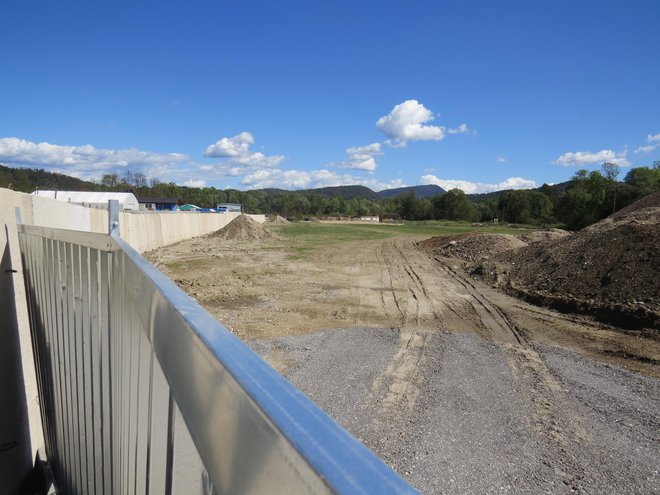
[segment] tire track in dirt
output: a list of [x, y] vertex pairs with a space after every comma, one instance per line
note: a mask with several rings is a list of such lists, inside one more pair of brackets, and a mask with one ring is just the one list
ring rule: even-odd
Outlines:
[[[440, 325], [432, 303], [421, 279], [410, 265], [397, 240], [384, 240], [376, 246], [377, 258], [380, 262], [381, 280], [388, 281], [389, 291], [382, 296], [383, 311], [388, 312], [388, 300], [392, 301], [398, 312], [400, 333], [397, 351], [387, 367], [373, 382], [366, 404], [377, 402], [379, 406], [377, 413], [370, 425], [371, 431], [377, 431], [386, 436], [394, 435], [413, 413], [420, 390], [421, 380], [420, 370], [424, 368], [425, 355], [424, 350], [430, 332], [437, 329]], [[429, 323], [428, 314], [433, 315]]]
[[463, 286], [472, 298], [472, 305], [493, 338], [497, 342], [511, 369], [514, 379], [523, 385], [528, 402], [526, 419], [530, 425], [549, 446], [544, 453], [546, 464], [555, 469], [556, 476], [573, 489], [583, 488], [580, 481], [584, 478], [585, 468], [579, 458], [566, 454], [578, 444], [583, 448], [588, 447], [588, 436], [579, 418], [572, 414], [572, 408], [557, 377], [551, 372], [539, 354], [526, 342], [518, 328], [509, 320], [502, 309], [485, 298], [470, 280], [462, 276], [440, 258], [435, 258], [440, 270], [455, 282]]
[[[157, 254], [156, 261], [172, 271], [177, 283], [234, 326], [238, 335], [259, 340], [289, 335], [292, 342], [303, 333], [313, 341], [316, 331], [329, 329], [318, 350], [327, 354], [311, 384], [322, 395], [332, 382], [342, 383], [332, 390], [346, 396], [343, 408], [354, 431], [404, 475], [417, 476], [421, 486], [434, 490], [429, 480], [447, 489], [457, 479], [465, 494], [512, 487], [533, 487], [529, 492], [589, 492], [589, 487], [625, 487], [658, 486], [651, 477], [645, 486], [628, 473], [656, 473], [652, 446], [646, 446], [657, 417], [652, 406], [642, 417], [638, 404], [646, 405], [650, 386], [621, 393], [621, 414], [611, 416], [607, 394], [592, 392], [593, 372], [604, 373], [602, 389], [609, 392], [610, 376], [620, 379], [625, 388], [632, 378], [613, 368], [601, 369], [576, 356], [558, 363], [555, 342], [600, 345], [602, 350], [635, 350], [639, 339], [540, 308], [534, 308], [462, 276], [448, 260], [435, 260], [417, 248], [412, 237], [373, 241], [334, 243], [303, 257], [292, 256], [277, 243], [267, 249], [246, 245], [208, 246], [202, 251], [188, 243], [177, 247], [174, 253]], [[272, 363], [294, 371], [316, 351], [291, 344], [271, 352]], [[346, 328], [330, 350], [324, 347], [338, 328]], [[648, 452], [639, 470], [633, 471], [637, 452]], [[487, 477], [478, 474], [479, 470], [492, 470]], [[355, 376], [365, 379], [356, 388]], [[529, 483], [514, 476], [532, 477]]]
[[518, 329], [498, 306], [492, 303], [468, 280], [440, 260], [434, 260], [415, 246], [410, 239], [383, 240], [376, 249], [381, 271], [381, 279], [389, 282], [389, 294], [382, 297], [383, 311], [387, 311], [387, 302], [391, 297], [401, 317], [401, 329], [398, 349], [388, 366], [373, 382], [370, 395], [364, 403], [378, 402], [377, 412], [370, 425], [371, 430], [389, 438], [399, 433], [415, 412], [415, 405], [424, 382], [425, 348], [429, 334], [448, 330], [447, 323], [458, 316], [462, 321], [461, 328], [479, 334], [496, 342], [511, 371], [513, 379], [520, 384], [525, 400], [521, 414], [546, 445], [544, 462], [555, 470], [557, 477], [567, 486], [579, 489], [585, 470], [580, 460], [566, 454], [576, 442], [584, 444], [587, 435], [579, 419], [573, 416], [561, 385], [532, 347], [528, 345]]

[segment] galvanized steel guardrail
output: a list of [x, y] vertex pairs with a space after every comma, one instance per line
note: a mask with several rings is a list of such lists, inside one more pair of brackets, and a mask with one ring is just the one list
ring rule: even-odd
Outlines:
[[414, 489], [336, 423], [129, 246], [118, 236], [18, 225], [47, 453], [60, 494], [180, 493], [287, 493], [417, 493]]

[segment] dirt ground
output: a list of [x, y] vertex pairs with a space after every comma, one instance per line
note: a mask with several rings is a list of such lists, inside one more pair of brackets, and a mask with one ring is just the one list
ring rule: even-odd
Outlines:
[[[294, 241], [277, 238], [257, 242], [231, 241], [210, 237], [194, 239], [146, 254], [150, 260], [240, 338], [251, 343], [275, 367], [320, 404], [343, 425], [425, 493], [512, 492], [597, 493], [617, 486], [620, 493], [650, 493], [660, 491], [658, 447], [660, 443], [660, 342], [656, 336], [618, 329], [579, 316], [562, 314], [522, 302], [469, 278], [461, 270], [459, 260], [432, 257], [415, 245], [422, 237], [408, 235], [395, 238], [337, 243], [297, 252]], [[367, 406], [347, 419], [345, 406], [328, 395], [329, 372], [338, 383], [346, 383], [348, 370], [330, 369], [346, 351], [339, 340], [333, 348], [326, 340], [352, 334], [351, 352], [360, 354], [353, 346], [364, 345], [364, 362], [354, 374], [362, 376], [363, 386], [347, 385], [356, 396], [345, 400]], [[335, 349], [334, 359], [325, 354], [329, 369], [312, 372], [320, 360], [303, 357]], [[325, 332], [335, 336], [310, 341], [301, 355], [299, 343]], [[442, 452], [428, 445], [429, 439], [445, 442], [452, 440]], [[508, 459], [501, 456], [509, 442], [520, 442]], [[446, 457], [456, 440], [461, 446], [450, 459]], [[479, 473], [486, 470], [503, 473], [492, 478]], [[593, 385], [596, 374], [612, 374]], [[602, 457], [600, 449], [618, 453]], [[573, 394], [574, 389], [585, 390], [579, 397]]]

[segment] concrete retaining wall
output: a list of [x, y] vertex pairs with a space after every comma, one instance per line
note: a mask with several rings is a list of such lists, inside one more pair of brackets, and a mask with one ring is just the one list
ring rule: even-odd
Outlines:
[[[213, 213], [178, 212], [141, 213], [121, 212], [120, 217], [120, 236], [140, 253], [178, 242], [183, 240], [213, 232], [225, 226], [241, 213], [225, 213], [221, 214]], [[265, 221], [265, 215], [251, 215], [249, 216], [261, 224]]]
[[[18, 485], [30, 468], [36, 449], [44, 445], [32, 351], [27, 307], [16, 225], [15, 208], [20, 208], [21, 221], [25, 224], [73, 230], [106, 233], [108, 228], [108, 212], [0, 188], [0, 265], [2, 269], [0, 273], [0, 478], [7, 493], [14, 493]], [[121, 212], [120, 217], [120, 235], [140, 253], [214, 231], [225, 226], [239, 214], [233, 213], [222, 214], [185, 212], [139, 213]], [[261, 224], [265, 221], [264, 215], [249, 215]]]
[[27, 307], [16, 225], [15, 207], [19, 207], [22, 223], [56, 228], [102, 232], [107, 231], [107, 212], [82, 207], [0, 188], [0, 224], [2, 231], [0, 238], [0, 252], [2, 256], [2, 269], [0, 273], [0, 387], [0, 434], [0, 478], [7, 493], [14, 493], [17, 486], [31, 467], [35, 450], [44, 445], [38, 401], [37, 385], [32, 351]]

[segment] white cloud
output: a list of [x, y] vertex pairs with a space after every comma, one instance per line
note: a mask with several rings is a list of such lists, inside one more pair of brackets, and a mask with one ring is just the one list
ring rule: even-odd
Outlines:
[[236, 157], [249, 155], [249, 146], [255, 143], [252, 134], [244, 131], [235, 136], [230, 138], [224, 137], [219, 140], [214, 144], [208, 146], [204, 154], [206, 157]]
[[469, 131], [467, 124], [463, 123], [458, 126], [458, 128], [451, 128], [447, 130], [448, 135], [449, 134], [459, 134], [468, 133]]
[[378, 119], [375, 126], [389, 138], [385, 143], [395, 147], [404, 147], [408, 141], [427, 140], [442, 140], [448, 134], [468, 133], [468, 128], [467, 124], [462, 124], [457, 128], [448, 130], [445, 126], [429, 125], [427, 123], [435, 120], [435, 115], [422, 104], [415, 100], [407, 100], [395, 106], [390, 113]]
[[446, 190], [457, 188], [463, 190], [466, 194], [483, 193], [509, 189], [529, 189], [537, 187], [535, 181], [518, 177], [511, 177], [499, 183], [481, 183], [462, 180], [441, 179], [433, 175], [425, 175], [420, 178], [420, 183], [425, 184], [434, 184], [439, 186]]
[[370, 154], [381, 154], [381, 143], [373, 143], [365, 146], [360, 146], [350, 147], [346, 149], [347, 154], [351, 155]]
[[115, 150], [95, 148], [91, 145], [75, 146], [67, 146], [51, 144], [47, 142], [37, 143], [17, 138], [0, 138], [0, 162], [15, 166], [37, 167], [86, 179], [99, 178], [104, 173], [127, 169], [145, 172], [152, 169], [161, 167], [170, 168], [189, 159], [188, 155], [177, 153], [155, 153], [142, 151], [134, 148]]
[[562, 154], [554, 163], [558, 164], [565, 167], [572, 166], [580, 166], [598, 163], [610, 162], [611, 163], [622, 166], [626, 166], [631, 165], [626, 158], [627, 152], [615, 153], [614, 151], [605, 149], [594, 153], [588, 151], [570, 152]]
[[227, 158], [229, 163], [241, 165], [254, 168], [265, 168], [276, 167], [283, 161], [285, 157], [280, 155], [267, 156], [260, 152], [250, 152], [250, 146], [254, 143], [254, 139], [251, 133], [244, 131], [233, 137], [224, 137], [206, 148], [203, 156], [218, 158]]
[[192, 188], [202, 188], [206, 186], [206, 181], [202, 179], [189, 179], [184, 182], [185, 187], [186, 186]]
[[507, 158], [502, 156], [498, 156], [496, 159], [496, 162], [501, 163], [503, 163], [507, 162]]
[[241, 182], [242, 185], [252, 189], [260, 189], [273, 187], [287, 189], [306, 189], [346, 185], [363, 185], [375, 190], [379, 190], [404, 186], [400, 178], [386, 183], [370, 178], [360, 177], [349, 174], [342, 174], [323, 169], [307, 171], [298, 170], [263, 169], [252, 172], [245, 176]]
[[376, 170], [377, 166], [374, 156], [383, 154], [381, 153], [381, 143], [374, 143], [364, 146], [360, 146], [350, 147], [345, 150], [348, 155], [348, 158], [340, 162], [336, 162], [330, 163], [330, 166], [360, 170], [363, 170], [372, 173]]
[[660, 133], [653, 135], [649, 134], [647, 137], [647, 145], [641, 146], [634, 150], [636, 154], [641, 152], [646, 153], [650, 152], [660, 147]]

